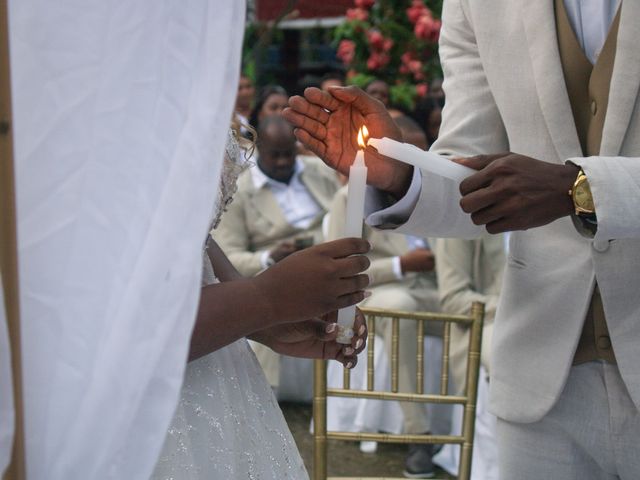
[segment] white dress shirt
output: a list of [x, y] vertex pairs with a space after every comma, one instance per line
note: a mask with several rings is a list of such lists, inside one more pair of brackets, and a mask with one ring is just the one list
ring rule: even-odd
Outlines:
[[565, 6], [569, 19], [580, 45], [592, 64], [595, 64], [606, 39], [611, 25], [620, 4], [620, 0], [564, 0]]
[[[564, 0], [570, 23], [583, 50], [591, 62], [595, 63], [604, 44], [613, 20], [620, 5], [621, 0]], [[414, 169], [414, 175], [410, 186], [405, 196], [396, 203], [388, 207], [388, 197], [370, 186], [367, 190], [365, 209], [368, 215], [367, 224], [374, 226], [380, 226], [387, 223], [401, 224], [408, 219], [415, 207], [421, 193], [422, 177], [419, 169]]]

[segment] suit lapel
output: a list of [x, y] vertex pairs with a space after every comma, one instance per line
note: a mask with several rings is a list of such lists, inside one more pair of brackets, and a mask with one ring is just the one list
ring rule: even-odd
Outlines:
[[571, 157], [581, 156], [581, 148], [565, 83], [558, 47], [553, 0], [522, 0], [521, 4], [523, 20], [539, 103], [551, 138], [558, 156], [561, 161]]
[[638, 43], [640, 39], [640, 3], [636, 0], [623, 0], [621, 6], [620, 24], [618, 33], [616, 54], [610, 88], [607, 112], [603, 130], [603, 135], [601, 147], [601, 156], [613, 156], [618, 155], [625, 137], [637, 99], [640, 82], [640, 47]]
[[281, 229], [287, 228], [288, 223], [275, 197], [268, 187], [265, 186], [259, 189], [254, 190], [251, 196], [251, 202], [254, 210], [259, 215], [266, 219], [272, 225]]
[[314, 180], [314, 176], [309, 174], [309, 167], [307, 167], [300, 173], [300, 180], [306, 187], [313, 198], [324, 211], [328, 211], [329, 209], [332, 198], [328, 196], [325, 187], [324, 189], [321, 181]]

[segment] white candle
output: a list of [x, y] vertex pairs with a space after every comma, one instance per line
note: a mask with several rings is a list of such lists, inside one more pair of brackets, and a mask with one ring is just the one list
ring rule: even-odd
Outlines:
[[477, 171], [454, 162], [445, 157], [429, 152], [423, 150], [410, 144], [399, 142], [385, 137], [381, 139], [373, 138], [368, 140], [368, 145], [373, 147], [382, 155], [395, 159], [413, 166], [453, 180], [458, 183]]
[[[367, 172], [367, 168], [364, 161], [364, 154], [363, 150], [358, 150], [354, 162], [350, 168], [349, 175], [344, 237], [356, 237], [360, 238], [362, 234]], [[338, 310], [338, 330], [337, 343], [350, 344], [353, 336], [353, 324], [355, 319], [356, 307], [355, 305]]]

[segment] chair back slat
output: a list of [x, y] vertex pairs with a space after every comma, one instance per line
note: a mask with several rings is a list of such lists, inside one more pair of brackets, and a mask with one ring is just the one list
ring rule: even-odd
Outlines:
[[[314, 398], [313, 402], [314, 448], [313, 480], [327, 480], [327, 440], [356, 441], [373, 441], [393, 443], [456, 444], [461, 446], [458, 480], [470, 480], [471, 466], [480, 362], [480, 353], [484, 315], [484, 303], [473, 302], [470, 315], [452, 315], [428, 312], [408, 312], [387, 310], [378, 308], [365, 308], [361, 309], [367, 320], [368, 327], [367, 378], [366, 390], [351, 389], [350, 370], [344, 369], [343, 388], [327, 388], [327, 369], [325, 361], [316, 360], [314, 366]], [[461, 435], [440, 435], [426, 434], [416, 435], [402, 434], [339, 432], [335, 431], [327, 432], [327, 396], [394, 401], [405, 401], [438, 404], [459, 404], [463, 406], [463, 421]], [[451, 323], [464, 325], [470, 329], [466, 381], [462, 395], [449, 395], [449, 383]], [[417, 349], [416, 392], [399, 392], [400, 321], [417, 321]], [[424, 394], [425, 367], [424, 334], [426, 330], [425, 322], [444, 322], [440, 378], [439, 394]], [[375, 391], [375, 345], [376, 321], [379, 317], [391, 319], [391, 391]], [[330, 477], [334, 479], [346, 479], [350, 477]]]

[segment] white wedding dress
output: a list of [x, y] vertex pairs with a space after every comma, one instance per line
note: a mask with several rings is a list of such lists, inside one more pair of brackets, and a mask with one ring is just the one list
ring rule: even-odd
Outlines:
[[[241, 479], [262, 480], [309, 479], [305, 467], [270, 386], [246, 340], [242, 339], [188, 364], [178, 406], [168, 431], [162, 452], [152, 478], [166, 480], [224, 480]], [[246, 165], [235, 139], [230, 134], [213, 226], [217, 225], [220, 216], [233, 195], [238, 174]], [[217, 282], [207, 255], [203, 254], [203, 286]]]

